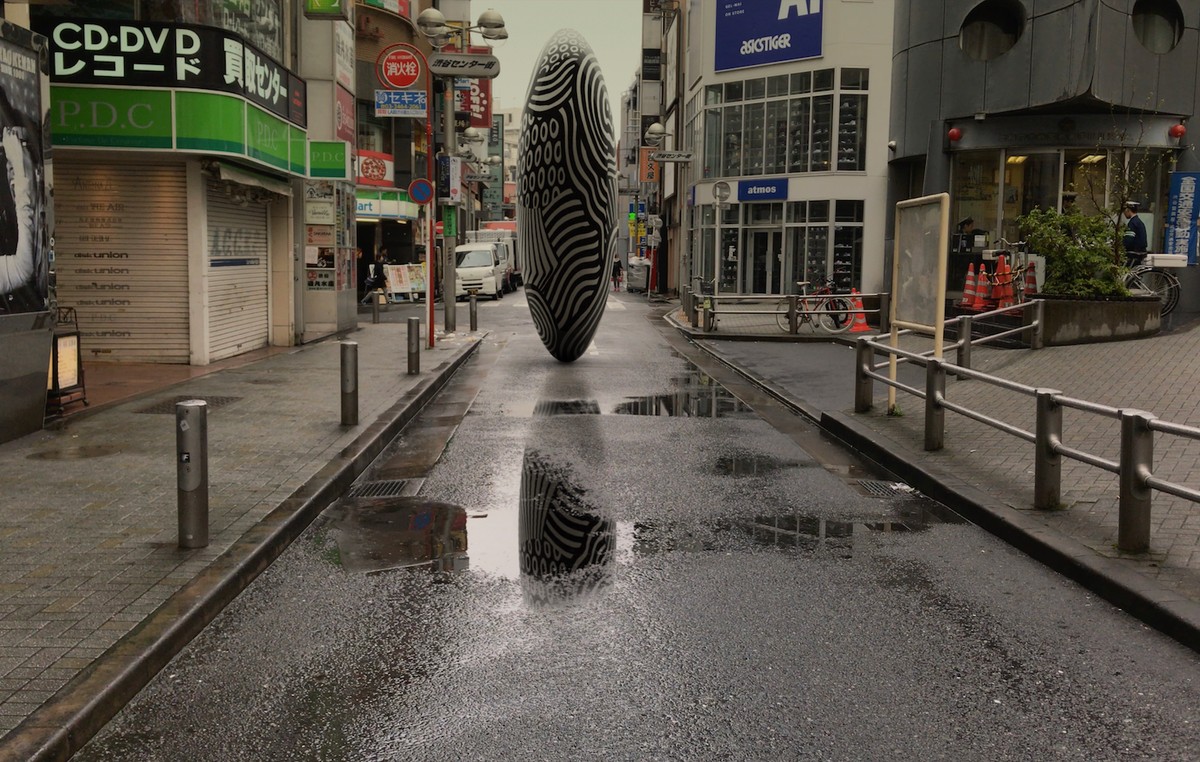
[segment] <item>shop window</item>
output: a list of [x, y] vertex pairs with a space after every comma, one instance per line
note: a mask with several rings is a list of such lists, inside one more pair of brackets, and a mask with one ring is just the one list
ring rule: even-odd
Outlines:
[[729, 103], [734, 103], [742, 101], [743, 97], [744, 87], [742, 81], [724, 83], [724, 102]]
[[974, 60], [985, 61], [992, 60], [1011, 49], [1019, 38], [1025, 23], [1025, 12], [1019, 0], [984, 0], [969, 12], [959, 31], [959, 45], [961, 50]]
[[835, 223], [834, 231], [832, 273], [835, 291], [846, 292], [861, 286], [863, 226], [865, 202], [860, 200], [838, 200], [835, 205]]
[[704, 153], [703, 176], [707, 178], [720, 176], [721, 160], [722, 126], [722, 109], [714, 108], [706, 110], [704, 118]]
[[1135, 34], [1140, 43], [1149, 51], [1156, 54], [1164, 54], [1174, 49], [1181, 40], [1184, 24], [1183, 14], [1176, 0], [1136, 0], [1132, 10], [1132, 23]]
[[811, 222], [829, 222], [829, 201], [810, 201], [808, 205], [808, 220]]
[[767, 80], [767, 97], [786, 96], [789, 91], [789, 77], [786, 75], [771, 76]]
[[859, 90], [864, 91], [868, 89], [869, 68], [842, 68], [840, 90]]
[[821, 69], [813, 72], [813, 92], [824, 92], [834, 90], [834, 69]]
[[866, 95], [850, 95], [844, 93], [840, 96], [838, 122], [838, 148], [837, 169], [841, 171], [865, 171], [867, 100]]
[[788, 172], [807, 172], [808, 166], [810, 138], [809, 125], [811, 109], [811, 98], [797, 98], [791, 100], [789, 105], [788, 144]]
[[745, 100], [757, 100], [765, 97], [766, 89], [766, 81], [762, 78], [747, 80], [745, 83]]
[[720, 105], [722, 102], [722, 91], [723, 89], [721, 85], [710, 85], [705, 88], [705, 105]]
[[723, 127], [722, 176], [734, 176], [742, 174], [742, 106], [724, 106]]
[[799, 72], [791, 75], [791, 94], [803, 94], [812, 92], [812, 77], [811, 72]]
[[835, 221], [840, 222], [863, 222], [865, 202], [863, 201], [838, 200], [835, 205]]
[[833, 95], [824, 95], [812, 97], [812, 140], [809, 165], [811, 171], [827, 171], [831, 169], [831, 165], [833, 122]]
[[[1000, 174], [1000, 151], [971, 151], [957, 153], [953, 159], [951, 178], [951, 222], [953, 226], [970, 217], [979, 231], [997, 231], [997, 208], [1002, 179], [1007, 183], [1013, 179], [1013, 172], [1005, 171], [1003, 179]], [[1014, 189], [1006, 191], [1013, 205], [1004, 207], [1006, 216], [1011, 212], [1014, 218], [1019, 212], [1020, 193]], [[918, 167], [913, 167], [913, 185], [909, 192], [910, 196], [920, 195], [917, 181], [921, 179]], [[957, 251], [961, 248], [959, 242], [953, 240], [952, 250]], [[968, 242], [967, 249], [973, 245], [973, 240]]]
[[744, 146], [743, 175], [762, 175], [764, 160], [764, 136], [765, 132], [764, 115], [765, 104], [760, 102], [744, 105]]
[[786, 171], [786, 158], [788, 143], [788, 103], [785, 99], [766, 102], [765, 121], [764, 174], [771, 174], [780, 173]]
[[807, 202], [804, 201], [786, 202], [786, 221], [789, 223], [798, 223], [807, 221]]

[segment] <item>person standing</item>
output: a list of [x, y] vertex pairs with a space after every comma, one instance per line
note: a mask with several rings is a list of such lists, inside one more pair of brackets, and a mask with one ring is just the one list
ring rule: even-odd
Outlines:
[[614, 293], [620, 291], [620, 287], [623, 271], [623, 266], [618, 254], [614, 259], [611, 273]]
[[1137, 215], [1139, 203], [1126, 200], [1122, 208], [1122, 214], [1125, 220], [1125, 229], [1123, 237], [1123, 242], [1126, 254], [1126, 267], [1134, 267], [1142, 263], [1148, 250], [1148, 239], [1145, 224]]

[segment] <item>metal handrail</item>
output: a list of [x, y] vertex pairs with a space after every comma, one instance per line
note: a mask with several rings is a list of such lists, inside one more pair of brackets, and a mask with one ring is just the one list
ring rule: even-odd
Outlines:
[[[944, 411], [949, 410], [1035, 445], [1034, 508], [1050, 510], [1061, 506], [1061, 459], [1068, 458], [1118, 475], [1119, 495], [1118, 548], [1124, 552], [1146, 552], [1149, 548], [1152, 494], [1155, 490], [1200, 504], [1200, 490], [1153, 475], [1154, 436], [1156, 432], [1200, 441], [1200, 428], [1162, 420], [1142, 410], [1119, 408], [1069, 396], [1058, 390], [1034, 387], [969, 368], [969, 349], [974, 342], [970, 334], [971, 320], [961, 321], [968, 331], [958, 343], [960, 363], [965, 354], [967, 366], [888, 345], [876, 337], [861, 337], [857, 340], [855, 386], [855, 413], [865, 413], [872, 408], [874, 379], [925, 400], [925, 450], [940, 450], [944, 444]], [[947, 399], [945, 381], [949, 374], [1035, 398], [1036, 425], [1032, 432]], [[1120, 458], [1115, 461], [1062, 443], [1063, 409], [1072, 409], [1120, 421]], [[877, 371], [888, 364], [875, 365], [874, 358], [877, 353], [925, 365], [926, 388], [920, 390]], [[1037, 318], [1020, 330], [1033, 330], [1032, 348], [1040, 349], [1041, 303], [1036, 300], [1025, 305], [1037, 308]]]

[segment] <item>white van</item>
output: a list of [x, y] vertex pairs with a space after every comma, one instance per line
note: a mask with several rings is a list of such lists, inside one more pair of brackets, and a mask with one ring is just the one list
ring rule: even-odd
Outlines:
[[489, 296], [493, 299], [502, 299], [506, 265], [505, 259], [497, 242], [479, 242], [460, 245], [455, 250], [456, 276], [456, 298], [465, 298], [472, 293]]

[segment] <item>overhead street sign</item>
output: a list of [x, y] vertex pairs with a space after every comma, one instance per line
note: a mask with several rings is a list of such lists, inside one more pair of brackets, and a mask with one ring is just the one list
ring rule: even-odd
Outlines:
[[656, 151], [650, 155], [650, 159], [654, 161], [667, 162], [690, 162], [693, 157], [693, 152], [687, 151]]
[[436, 75], [486, 79], [495, 78], [500, 72], [500, 63], [498, 58], [489, 54], [459, 53], [433, 52], [428, 59], [430, 71]]
[[471, 182], [490, 182], [493, 178], [490, 173], [467, 173], [465, 177], [466, 181]]

